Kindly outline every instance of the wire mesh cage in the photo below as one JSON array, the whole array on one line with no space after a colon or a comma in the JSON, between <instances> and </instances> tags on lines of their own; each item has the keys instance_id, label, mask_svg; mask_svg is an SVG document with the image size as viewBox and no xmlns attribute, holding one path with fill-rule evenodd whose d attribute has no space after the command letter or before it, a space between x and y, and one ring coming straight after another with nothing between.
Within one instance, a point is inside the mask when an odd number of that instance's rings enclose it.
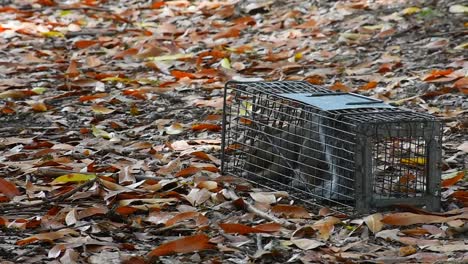
<instances>
[{"instance_id":1,"label":"wire mesh cage","mask_svg":"<svg viewBox=\"0 0 468 264\"><path fill-rule=\"evenodd\" d=\"M222 169L224 173L243 177L261 186L276 190L288 190L291 196L310 204L328 205L336 211L365 213L383 207L402 203L416 205L424 205L430 210L438 210L440 206L440 190L441 124L433 116L393 107L378 100L350 93L339 93L305 82L291 81L275 82L227 82L225 89L225 100L223 118Z\"/></svg>"}]
</instances>

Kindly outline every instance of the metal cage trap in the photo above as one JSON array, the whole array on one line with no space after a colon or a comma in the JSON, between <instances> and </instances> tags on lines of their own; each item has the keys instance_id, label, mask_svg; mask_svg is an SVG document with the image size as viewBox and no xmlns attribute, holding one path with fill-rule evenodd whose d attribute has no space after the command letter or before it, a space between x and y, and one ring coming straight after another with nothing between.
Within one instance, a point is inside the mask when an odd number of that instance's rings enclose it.
<instances>
[{"instance_id":1,"label":"metal cage trap","mask_svg":"<svg viewBox=\"0 0 468 264\"><path fill-rule=\"evenodd\" d=\"M441 123L433 116L402 109L388 105L379 100L350 93L339 93L305 82L291 81L275 82L227 82L225 89L225 99L223 119L222 162L223 173L244 177L250 181L273 190L288 190L291 196L311 204L325 204L337 211L367 213L378 208L402 203L416 205L424 205L430 210L438 210L440 206L440 193Z\"/></svg>"}]
</instances>

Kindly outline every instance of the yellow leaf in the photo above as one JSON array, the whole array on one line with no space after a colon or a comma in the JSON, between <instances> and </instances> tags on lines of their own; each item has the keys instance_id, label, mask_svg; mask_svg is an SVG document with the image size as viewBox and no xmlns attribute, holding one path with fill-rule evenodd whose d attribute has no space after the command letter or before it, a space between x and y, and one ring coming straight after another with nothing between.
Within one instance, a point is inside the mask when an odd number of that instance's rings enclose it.
<instances>
[{"instance_id":1,"label":"yellow leaf","mask_svg":"<svg viewBox=\"0 0 468 264\"><path fill-rule=\"evenodd\" d=\"M157 61L167 61L183 59L191 58L195 55L191 53L188 54L178 54L166 55L154 57L149 57L148 60Z\"/></svg>"},{"instance_id":2,"label":"yellow leaf","mask_svg":"<svg viewBox=\"0 0 468 264\"><path fill-rule=\"evenodd\" d=\"M112 82L129 83L134 81L128 78L114 77L107 77L105 79L104 77L101 81L108 82Z\"/></svg>"},{"instance_id":3,"label":"yellow leaf","mask_svg":"<svg viewBox=\"0 0 468 264\"><path fill-rule=\"evenodd\" d=\"M240 116L249 116L252 110L252 103L248 101L242 101L239 113Z\"/></svg>"},{"instance_id":4,"label":"yellow leaf","mask_svg":"<svg viewBox=\"0 0 468 264\"><path fill-rule=\"evenodd\" d=\"M304 55L300 52L296 53L294 57L296 61L301 59L303 56Z\"/></svg>"},{"instance_id":5,"label":"yellow leaf","mask_svg":"<svg viewBox=\"0 0 468 264\"><path fill-rule=\"evenodd\" d=\"M64 38L65 36L64 34L58 31L49 31L48 32L44 32L40 33L45 37L54 38Z\"/></svg>"},{"instance_id":6,"label":"yellow leaf","mask_svg":"<svg viewBox=\"0 0 468 264\"><path fill-rule=\"evenodd\" d=\"M72 11L70 10L63 10L58 14L63 17L64 16L68 16L66 15L72 14Z\"/></svg>"},{"instance_id":7,"label":"yellow leaf","mask_svg":"<svg viewBox=\"0 0 468 264\"><path fill-rule=\"evenodd\" d=\"M94 112L98 114L107 114L111 113L115 111L114 109L110 109L105 107L101 105L92 105L91 108L93 111Z\"/></svg>"},{"instance_id":8,"label":"yellow leaf","mask_svg":"<svg viewBox=\"0 0 468 264\"><path fill-rule=\"evenodd\" d=\"M33 111L38 112L44 112L48 110L46 105L42 102L33 102L32 104L31 102L31 107Z\"/></svg>"},{"instance_id":9,"label":"yellow leaf","mask_svg":"<svg viewBox=\"0 0 468 264\"><path fill-rule=\"evenodd\" d=\"M228 58L223 58L221 61L221 65L222 67L227 69L231 69L231 64Z\"/></svg>"},{"instance_id":10,"label":"yellow leaf","mask_svg":"<svg viewBox=\"0 0 468 264\"><path fill-rule=\"evenodd\" d=\"M401 161L401 163L409 165L425 165L426 163L426 159L423 157L414 157L410 158L403 158L399 161Z\"/></svg>"},{"instance_id":11,"label":"yellow leaf","mask_svg":"<svg viewBox=\"0 0 468 264\"><path fill-rule=\"evenodd\" d=\"M100 137L106 139L110 139L112 138L111 134L103 130L98 128L93 125L92 128L92 132L95 137Z\"/></svg>"},{"instance_id":12,"label":"yellow leaf","mask_svg":"<svg viewBox=\"0 0 468 264\"><path fill-rule=\"evenodd\" d=\"M93 174L86 174L74 173L70 173L72 174L68 174L60 176L52 181L51 184L53 185L66 183L75 182L84 182L95 179L97 175Z\"/></svg>"},{"instance_id":13,"label":"yellow leaf","mask_svg":"<svg viewBox=\"0 0 468 264\"><path fill-rule=\"evenodd\" d=\"M406 8L401 12L405 15L409 15L420 12L421 9L417 7L410 7Z\"/></svg>"},{"instance_id":14,"label":"yellow leaf","mask_svg":"<svg viewBox=\"0 0 468 264\"><path fill-rule=\"evenodd\" d=\"M36 87L30 90L37 94L42 94L48 89L44 87Z\"/></svg>"},{"instance_id":15,"label":"yellow leaf","mask_svg":"<svg viewBox=\"0 0 468 264\"><path fill-rule=\"evenodd\" d=\"M468 49L468 42L464 42L466 43L463 43L453 48L456 50Z\"/></svg>"}]
</instances>

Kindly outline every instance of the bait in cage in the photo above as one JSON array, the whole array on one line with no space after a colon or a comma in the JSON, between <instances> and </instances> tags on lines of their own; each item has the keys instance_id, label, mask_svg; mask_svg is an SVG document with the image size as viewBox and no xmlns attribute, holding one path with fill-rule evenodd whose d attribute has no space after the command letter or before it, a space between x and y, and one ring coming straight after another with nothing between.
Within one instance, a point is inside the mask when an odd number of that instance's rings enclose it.
<instances>
[{"instance_id":1,"label":"bait in cage","mask_svg":"<svg viewBox=\"0 0 468 264\"><path fill-rule=\"evenodd\" d=\"M290 190L293 197L300 199L307 203L332 205L337 211L354 211L365 213L378 208L401 203L426 206L429 210L437 210L440 206L440 190L441 124L433 116L393 107L379 100L355 94L335 92L306 82L291 81L275 82L230 82L226 84L223 123L222 169L224 173L240 176L265 187L276 190Z\"/></svg>"}]
</instances>

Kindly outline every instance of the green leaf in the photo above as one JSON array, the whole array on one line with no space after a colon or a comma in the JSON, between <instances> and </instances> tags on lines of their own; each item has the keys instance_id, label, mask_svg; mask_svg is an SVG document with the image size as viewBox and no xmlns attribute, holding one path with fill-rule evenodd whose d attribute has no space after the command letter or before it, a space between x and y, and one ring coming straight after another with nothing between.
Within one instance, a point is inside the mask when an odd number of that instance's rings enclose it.
<instances>
[{"instance_id":1,"label":"green leaf","mask_svg":"<svg viewBox=\"0 0 468 264\"><path fill-rule=\"evenodd\" d=\"M222 67L227 69L231 69L231 64L228 58L223 58L221 61L221 65Z\"/></svg>"},{"instance_id":2,"label":"green leaf","mask_svg":"<svg viewBox=\"0 0 468 264\"><path fill-rule=\"evenodd\" d=\"M52 181L51 184L53 185L66 183L75 182L84 182L92 180L96 178L97 176L94 174L88 174L74 173L70 173L72 174L68 174L60 176Z\"/></svg>"},{"instance_id":3,"label":"green leaf","mask_svg":"<svg viewBox=\"0 0 468 264\"><path fill-rule=\"evenodd\" d=\"M112 137L113 136L109 133L103 130L98 128L93 125L92 128L92 132L95 137L100 137L106 139L111 139Z\"/></svg>"},{"instance_id":4,"label":"green leaf","mask_svg":"<svg viewBox=\"0 0 468 264\"><path fill-rule=\"evenodd\" d=\"M37 94L42 94L48 89L44 87L36 87L31 90L32 91Z\"/></svg>"}]
</instances>

